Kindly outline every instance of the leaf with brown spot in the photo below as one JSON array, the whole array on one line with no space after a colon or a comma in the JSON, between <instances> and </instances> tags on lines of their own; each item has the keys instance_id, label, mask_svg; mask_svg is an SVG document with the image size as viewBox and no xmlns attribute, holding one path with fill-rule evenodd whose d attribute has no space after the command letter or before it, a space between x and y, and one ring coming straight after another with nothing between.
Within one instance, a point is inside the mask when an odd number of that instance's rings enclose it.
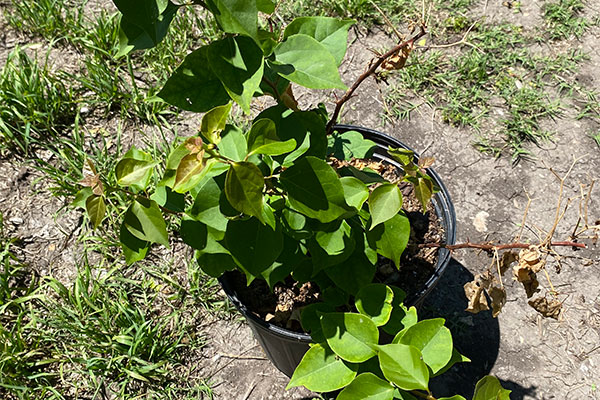
<instances>
[{"instance_id":1,"label":"leaf with brown spot","mask_svg":"<svg viewBox=\"0 0 600 400\"><path fill-rule=\"evenodd\" d=\"M495 319L499 314L506 302L506 291L503 287L493 286L488 289L488 295L490 296L492 303L492 315Z\"/></svg>"},{"instance_id":2,"label":"leaf with brown spot","mask_svg":"<svg viewBox=\"0 0 600 400\"><path fill-rule=\"evenodd\" d=\"M435 161L435 158L433 157L420 157L418 161L418 166L422 169L426 169L431 167Z\"/></svg>"},{"instance_id":3,"label":"leaf with brown spot","mask_svg":"<svg viewBox=\"0 0 600 400\"><path fill-rule=\"evenodd\" d=\"M540 298L529 300L528 304L545 317L550 317L558 320L561 314L562 310L562 302L555 299L549 301L544 297L540 297Z\"/></svg>"},{"instance_id":4,"label":"leaf with brown spot","mask_svg":"<svg viewBox=\"0 0 600 400\"><path fill-rule=\"evenodd\" d=\"M189 150L190 154L197 154L201 152L203 148L203 143L202 138L198 137L200 136L196 136L194 137L189 137L185 142L185 148Z\"/></svg>"}]
</instances>

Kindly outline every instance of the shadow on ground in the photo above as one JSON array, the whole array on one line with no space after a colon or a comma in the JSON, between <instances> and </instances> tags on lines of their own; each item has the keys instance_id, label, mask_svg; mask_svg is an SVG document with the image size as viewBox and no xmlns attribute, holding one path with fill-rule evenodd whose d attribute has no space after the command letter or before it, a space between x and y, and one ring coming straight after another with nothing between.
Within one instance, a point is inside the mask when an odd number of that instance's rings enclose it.
<instances>
[{"instance_id":1,"label":"shadow on ground","mask_svg":"<svg viewBox=\"0 0 600 400\"><path fill-rule=\"evenodd\" d=\"M467 302L463 289L464 284L472 280L473 276L466 268L453 258L436 287L425 301L420 312L420 319L438 317L446 318L446 325L452 332L455 346L460 353L471 359L470 363L457 364L442 376L435 378L431 381L431 389L435 395L444 396L459 394L467 398L472 398L476 382L482 377L489 374L498 356L500 344L500 330L498 320L492 317L490 311L473 314L466 312ZM525 395L534 395L536 387L524 388L513 382L501 382L505 388L512 390L511 399L516 400L523 399Z\"/></svg>"}]
</instances>

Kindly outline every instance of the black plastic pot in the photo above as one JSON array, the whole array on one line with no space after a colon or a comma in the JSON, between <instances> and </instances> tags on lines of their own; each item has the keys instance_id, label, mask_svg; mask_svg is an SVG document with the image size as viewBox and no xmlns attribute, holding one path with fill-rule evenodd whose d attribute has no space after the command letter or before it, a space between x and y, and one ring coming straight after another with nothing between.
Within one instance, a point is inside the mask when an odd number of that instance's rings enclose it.
<instances>
[{"instance_id":1,"label":"black plastic pot","mask_svg":"<svg viewBox=\"0 0 600 400\"><path fill-rule=\"evenodd\" d=\"M271 361L282 372L290 378L308 348L312 338L307 334L293 332L269 323L260 318L248 310L246 306L240 301L237 293L233 287L230 273L226 273L219 280L229 299L244 316L248 322L256 338ZM445 244L455 244L456 218L454 208L447 190L437 173L429 167L428 173L441 190L433 196L432 203L445 231ZM383 133L374 130L347 125L337 125L336 130L343 132L351 130L360 132L366 138L374 141L377 145L373 158L397 165L399 164L388 156L387 150L389 146L411 149L399 141ZM440 279L450 260L450 252L441 248L438 252L438 259L434 273L421 289L407 297L405 304L419 307Z\"/></svg>"}]
</instances>

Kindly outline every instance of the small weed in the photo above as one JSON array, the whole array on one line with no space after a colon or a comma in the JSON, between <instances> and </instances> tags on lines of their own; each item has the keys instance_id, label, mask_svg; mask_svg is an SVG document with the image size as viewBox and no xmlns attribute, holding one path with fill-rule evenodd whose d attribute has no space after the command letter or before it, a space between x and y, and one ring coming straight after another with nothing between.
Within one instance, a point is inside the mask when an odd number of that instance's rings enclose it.
<instances>
[{"instance_id":1,"label":"small weed","mask_svg":"<svg viewBox=\"0 0 600 400\"><path fill-rule=\"evenodd\" d=\"M546 3L543 8L543 16L546 23L546 27L545 32L550 38L555 40L566 39L573 36L578 38L582 36L590 25L588 21L579 15L584 8L584 3L580 0L559 0L556 2Z\"/></svg>"},{"instance_id":2,"label":"small weed","mask_svg":"<svg viewBox=\"0 0 600 400\"><path fill-rule=\"evenodd\" d=\"M22 48L17 48L9 54L6 64L0 73L0 132L2 140L1 146L27 152L32 143L55 136L72 123L75 115L75 109L72 91L60 78L47 69L47 65L40 65L36 60L29 57Z\"/></svg>"},{"instance_id":3,"label":"small weed","mask_svg":"<svg viewBox=\"0 0 600 400\"><path fill-rule=\"evenodd\" d=\"M81 2L75 7L64 0L29 0L23 1L11 0L12 7L5 12L5 18L9 25L18 30L28 32L42 37L49 41L53 41L57 38L70 40L68 39L78 36L83 36L85 32L83 8L86 2Z\"/></svg>"},{"instance_id":4,"label":"small weed","mask_svg":"<svg viewBox=\"0 0 600 400\"><path fill-rule=\"evenodd\" d=\"M591 138L595 141L596 145L600 148L600 129L599 131L594 134L595 133L592 133L590 134Z\"/></svg>"}]
</instances>

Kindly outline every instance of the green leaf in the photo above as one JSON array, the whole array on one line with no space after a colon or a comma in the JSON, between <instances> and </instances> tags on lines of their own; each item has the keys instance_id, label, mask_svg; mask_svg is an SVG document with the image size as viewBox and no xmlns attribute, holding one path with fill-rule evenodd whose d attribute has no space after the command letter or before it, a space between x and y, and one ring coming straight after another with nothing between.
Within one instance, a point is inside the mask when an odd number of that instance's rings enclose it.
<instances>
[{"instance_id":1,"label":"green leaf","mask_svg":"<svg viewBox=\"0 0 600 400\"><path fill-rule=\"evenodd\" d=\"M229 115L232 106L232 102L225 105L216 107L207 112L202 118L200 131L203 136L211 143L218 145L221 140L220 134L225 128L227 119Z\"/></svg>"},{"instance_id":2,"label":"green leaf","mask_svg":"<svg viewBox=\"0 0 600 400\"><path fill-rule=\"evenodd\" d=\"M443 368L451 359L453 348L452 336L449 330L444 325L444 319L436 318L421 321L407 329L400 339L400 343L412 346L420 350L424 361L431 369L434 374Z\"/></svg>"},{"instance_id":3,"label":"green leaf","mask_svg":"<svg viewBox=\"0 0 600 400\"><path fill-rule=\"evenodd\" d=\"M71 204L73 207L78 208L86 208L86 202L89 197L92 196L93 192L91 187L84 187L83 189L79 190L76 194L74 199Z\"/></svg>"},{"instance_id":4,"label":"green leaf","mask_svg":"<svg viewBox=\"0 0 600 400\"><path fill-rule=\"evenodd\" d=\"M296 141L292 139L282 142L277 135L275 123L268 119L260 119L254 122L248 136L248 144L249 154L256 154L279 155L291 152L296 148Z\"/></svg>"},{"instance_id":5,"label":"green leaf","mask_svg":"<svg viewBox=\"0 0 600 400\"><path fill-rule=\"evenodd\" d=\"M219 151L221 155L235 161L243 161L248 152L246 138L242 131L236 127L231 125L227 125L223 133L219 146Z\"/></svg>"},{"instance_id":6,"label":"green leaf","mask_svg":"<svg viewBox=\"0 0 600 400\"><path fill-rule=\"evenodd\" d=\"M263 73L263 68L264 64L262 55L262 51L252 39L244 36L237 36L235 37L229 37L212 43L209 47L208 53L210 66L214 73L221 81L225 89L231 98L238 103L246 113L250 113L250 103L254 94L259 88Z\"/></svg>"},{"instance_id":7,"label":"green leaf","mask_svg":"<svg viewBox=\"0 0 600 400\"><path fill-rule=\"evenodd\" d=\"M237 33L252 37L258 44L258 9L256 1L240 0L207 0L206 3L213 14L219 25L222 30L228 33ZM265 8L263 3L260 8Z\"/></svg>"},{"instance_id":8,"label":"green leaf","mask_svg":"<svg viewBox=\"0 0 600 400\"><path fill-rule=\"evenodd\" d=\"M407 178L408 181L413 184L415 195L421 204L422 206L423 213L427 212L427 206L434 192L434 187L432 179L428 176L424 176L412 177Z\"/></svg>"},{"instance_id":9,"label":"green leaf","mask_svg":"<svg viewBox=\"0 0 600 400\"><path fill-rule=\"evenodd\" d=\"M189 182L196 176L197 176L201 173L205 166L202 158L204 153L201 152L196 154L189 154L182 158L180 163L177 168L175 182L173 188L174 191L181 193L183 192L182 188L188 187Z\"/></svg>"},{"instance_id":10,"label":"green leaf","mask_svg":"<svg viewBox=\"0 0 600 400\"><path fill-rule=\"evenodd\" d=\"M289 201L293 208L309 217L317 219L324 223L330 222L342 216L352 215L353 209L346 204L342 185L334 169L324 161L315 157L308 156L296 161L293 166L284 171L281 175L280 180L282 185L289 195Z\"/></svg>"},{"instance_id":11,"label":"green leaf","mask_svg":"<svg viewBox=\"0 0 600 400\"><path fill-rule=\"evenodd\" d=\"M220 196L222 191L214 179L208 179L199 191L189 212L190 215L195 219L213 228L221 231L225 231L228 221L228 219L220 212Z\"/></svg>"},{"instance_id":12,"label":"green leaf","mask_svg":"<svg viewBox=\"0 0 600 400\"><path fill-rule=\"evenodd\" d=\"M485 376L477 382L474 393L473 400L510 400L510 396L511 391L507 389L502 388L500 382L496 377L490 376Z\"/></svg>"},{"instance_id":13,"label":"green leaf","mask_svg":"<svg viewBox=\"0 0 600 400\"><path fill-rule=\"evenodd\" d=\"M120 227L119 240L122 249L125 256L126 262L129 265L140 260L144 259L147 254L149 249L150 243L147 241L142 240L134 236L126 227L125 223L122 223Z\"/></svg>"},{"instance_id":14,"label":"green leaf","mask_svg":"<svg viewBox=\"0 0 600 400\"><path fill-rule=\"evenodd\" d=\"M390 318L392 311L392 302L394 295L394 293L391 288L386 285L378 283L374 283L365 286L359 290L355 298L355 304L358 311L362 314L370 317L376 326L382 326L386 324Z\"/></svg>"},{"instance_id":15,"label":"green leaf","mask_svg":"<svg viewBox=\"0 0 600 400\"><path fill-rule=\"evenodd\" d=\"M370 194L368 203L370 212L372 219L370 230L374 228L379 224L388 221L398 214L402 207L402 195L397 185L389 183L387 184L383 184L374 189Z\"/></svg>"},{"instance_id":16,"label":"green leaf","mask_svg":"<svg viewBox=\"0 0 600 400\"><path fill-rule=\"evenodd\" d=\"M284 34L284 39L296 34L304 34L313 38L322 44L334 58L339 67L345 55L347 46L348 30L356 21L349 19L342 20L335 18L315 16L312 17L302 17L294 19L285 29Z\"/></svg>"},{"instance_id":17,"label":"green leaf","mask_svg":"<svg viewBox=\"0 0 600 400\"><path fill-rule=\"evenodd\" d=\"M359 243L352 254L343 262L335 264L326 268L325 271L328 277L339 287L349 293L354 295L363 287L372 282L374 275L375 277L376 267L368 258L362 246Z\"/></svg>"},{"instance_id":18,"label":"green leaf","mask_svg":"<svg viewBox=\"0 0 600 400\"><path fill-rule=\"evenodd\" d=\"M225 193L228 201L238 211L245 214L257 217L260 221L264 223L263 214L263 198L264 178L260 170L255 164L248 162L236 162L231 165L227 173L225 184Z\"/></svg>"},{"instance_id":19,"label":"green leaf","mask_svg":"<svg viewBox=\"0 0 600 400\"><path fill-rule=\"evenodd\" d=\"M459 353L456 349L457 348L453 348L452 353L450 360L443 368L436 372L433 376L438 376L444 373L451 368L454 364L462 362L471 362L471 360L467 357Z\"/></svg>"},{"instance_id":20,"label":"green leaf","mask_svg":"<svg viewBox=\"0 0 600 400\"><path fill-rule=\"evenodd\" d=\"M102 196L94 195L90 195L86 200L86 210L91 223L93 228L96 229L101 223L104 218L106 211L106 205L104 200Z\"/></svg>"},{"instance_id":21,"label":"green leaf","mask_svg":"<svg viewBox=\"0 0 600 400\"><path fill-rule=\"evenodd\" d=\"M301 314L301 323L303 330L311 335L313 342L318 343L322 343L327 340L323 334L321 323L321 318L320 314L325 313L332 313L336 310L333 305L325 303L313 303L303 308Z\"/></svg>"},{"instance_id":22,"label":"green leaf","mask_svg":"<svg viewBox=\"0 0 600 400\"><path fill-rule=\"evenodd\" d=\"M363 362L376 355L373 345L377 345L379 338L379 332L376 326L371 319L363 315L354 313L329 313L321 315L321 320L322 332L326 339L328 344L335 353L344 360L355 363Z\"/></svg>"},{"instance_id":23,"label":"green leaf","mask_svg":"<svg viewBox=\"0 0 600 400\"><path fill-rule=\"evenodd\" d=\"M333 88L346 89L346 87L340 78L337 68L337 62L325 46L310 36L303 34L296 34L288 37L274 49L276 64L274 67L280 75L291 81L308 88L317 89L328 89Z\"/></svg>"},{"instance_id":24,"label":"green leaf","mask_svg":"<svg viewBox=\"0 0 600 400\"><path fill-rule=\"evenodd\" d=\"M438 398L438 400L466 400L463 396L457 395L453 395L455 396L449 397Z\"/></svg>"},{"instance_id":25,"label":"green leaf","mask_svg":"<svg viewBox=\"0 0 600 400\"><path fill-rule=\"evenodd\" d=\"M170 24L173 18L180 6L175 4L170 1L160 0L148 0L141 2L129 0L112 0L122 14L120 26L120 49L117 56L122 56L133 50L145 49L153 47L160 43L166 35Z\"/></svg>"},{"instance_id":26,"label":"green leaf","mask_svg":"<svg viewBox=\"0 0 600 400\"><path fill-rule=\"evenodd\" d=\"M270 14L274 12L275 10L276 5L273 1L269 0L257 0L256 2L258 10L258 11L262 12L266 14Z\"/></svg>"},{"instance_id":27,"label":"green leaf","mask_svg":"<svg viewBox=\"0 0 600 400\"><path fill-rule=\"evenodd\" d=\"M387 344L379 347L379 355L380 366L385 378L404 390L428 390L429 374L429 369L422 359L420 351L414 347L402 344Z\"/></svg>"},{"instance_id":28,"label":"green leaf","mask_svg":"<svg viewBox=\"0 0 600 400\"><path fill-rule=\"evenodd\" d=\"M370 158L377 146L373 141L364 138L364 137L360 132L354 131L348 131L341 133L336 131L328 137L328 153L341 160L350 160L354 158Z\"/></svg>"},{"instance_id":29,"label":"green leaf","mask_svg":"<svg viewBox=\"0 0 600 400\"><path fill-rule=\"evenodd\" d=\"M209 66L209 46L204 46L187 55L182 63L169 78L157 96L168 103L184 110L196 112L207 112L215 107L227 104L230 100L229 94L225 89L219 78ZM202 87L202 91L197 89Z\"/></svg>"},{"instance_id":30,"label":"green leaf","mask_svg":"<svg viewBox=\"0 0 600 400\"><path fill-rule=\"evenodd\" d=\"M395 160L400 163L403 167L408 166L414 164L414 151L402 148L396 148L388 147L388 154Z\"/></svg>"},{"instance_id":31,"label":"green leaf","mask_svg":"<svg viewBox=\"0 0 600 400\"><path fill-rule=\"evenodd\" d=\"M346 221L342 221L341 223L333 224L329 224L332 226L324 227L329 229L327 230L316 230L315 235L315 239L317 242L326 253L330 255L340 255L346 248L347 239L350 237L350 227Z\"/></svg>"},{"instance_id":32,"label":"green leaf","mask_svg":"<svg viewBox=\"0 0 600 400\"><path fill-rule=\"evenodd\" d=\"M125 223L132 234L143 240L154 243L158 243L168 247L169 243L166 229L166 225L161 212L156 202L139 196L131 205L125 218ZM131 216L135 217L134 221Z\"/></svg>"},{"instance_id":33,"label":"green leaf","mask_svg":"<svg viewBox=\"0 0 600 400\"><path fill-rule=\"evenodd\" d=\"M177 171L175 171L175 176L173 180L173 190L179 193L183 193L190 192L193 196L195 193L195 188L207 179L211 178L222 173L225 169L229 167L227 164L220 162L213 158L210 158L205 161L204 167L201 167L197 164L191 163L191 167L195 165L199 170L190 170L187 175L187 179L181 181L175 184Z\"/></svg>"},{"instance_id":34,"label":"green leaf","mask_svg":"<svg viewBox=\"0 0 600 400\"><path fill-rule=\"evenodd\" d=\"M361 209L364 203L369 197L369 190L367 186L360 180L354 177L350 176L339 178L342 185L345 199L347 204L359 210Z\"/></svg>"},{"instance_id":35,"label":"green leaf","mask_svg":"<svg viewBox=\"0 0 600 400\"><path fill-rule=\"evenodd\" d=\"M130 158L124 158L117 163L116 170L117 184L124 186L134 186L144 190L148 185L154 171L154 167L157 163L155 162L138 160Z\"/></svg>"},{"instance_id":36,"label":"green leaf","mask_svg":"<svg viewBox=\"0 0 600 400\"><path fill-rule=\"evenodd\" d=\"M391 315L387 323L383 326L383 330L387 333L391 335L395 335L404 328L407 326L403 322L405 317L410 313L408 309L404 306L403 301L406 297L406 293L401 289L394 286L390 287L394 294L392 302L392 310ZM416 309L415 308L414 317L415 320L413 324L417 322Z\"/></svg>"},{"instance_id":37,"label":"green leaf","mask_svg":"<svg viewBox=\"0 0 600 400\"><path fill-rule=\"evenodd\" d=\"M371 247L376 249L377 253L392 260L399 269L400 267L400 259L403 252L407 245L410 234L410 224L408 219L403 213L395 215L390 219L379 225L373 229L367 232L367 238Z\"/></svg>"},{"instance_id":38,"label":"green leaf","mask_svg":"<svg viewBox=\"0 0 600 400\"><path fill-rule=\"evenodd\" d=\"M229 221L225 235L226 247L242 266L246 270L254 276L258 276L275 262L283 248L283 234L278 230L274 230L267 225L262 225L256 218L251 218L246 220L241 220Z\"/></svg>"},{"instance_id":39,"label":"green leaf","mask_svg":"<svg viewBox=\"0 0 600 400\"><path fill-rule=\"evenodd\" d=\"M356 377L356 366L347 364L340 360L330 348L324 347L320 344L316 344L309 349L294 372L285 390L298 386L304 386L309 390L317 392L327 392L339 389L349 384Z\"/></svg>"},{"instance_id":40,"label":"green leaf","mask_svg":"<svg viewBox=\"0 0 600 400\"><path fill-rule=\"evenodd\" d=\"M388 382L379 378L375 375L371 373L362 373L355 378L336 398L336 400L392 400L394 396L395 387Z\"/></svg>"},{"instance_id":41,"label":"green leaf","mask_svg":"<svg viewBox=\"0 0 600 400\"><path fill-rule=\"evenodd\" d=\"M183 194L174 192L171 188L166 186L158 185L154 193L150 196L151 200L156 201L158 205L175 212L183 212L186 206L185 201L185 197Z\"/></svg>"}]
</instances>

